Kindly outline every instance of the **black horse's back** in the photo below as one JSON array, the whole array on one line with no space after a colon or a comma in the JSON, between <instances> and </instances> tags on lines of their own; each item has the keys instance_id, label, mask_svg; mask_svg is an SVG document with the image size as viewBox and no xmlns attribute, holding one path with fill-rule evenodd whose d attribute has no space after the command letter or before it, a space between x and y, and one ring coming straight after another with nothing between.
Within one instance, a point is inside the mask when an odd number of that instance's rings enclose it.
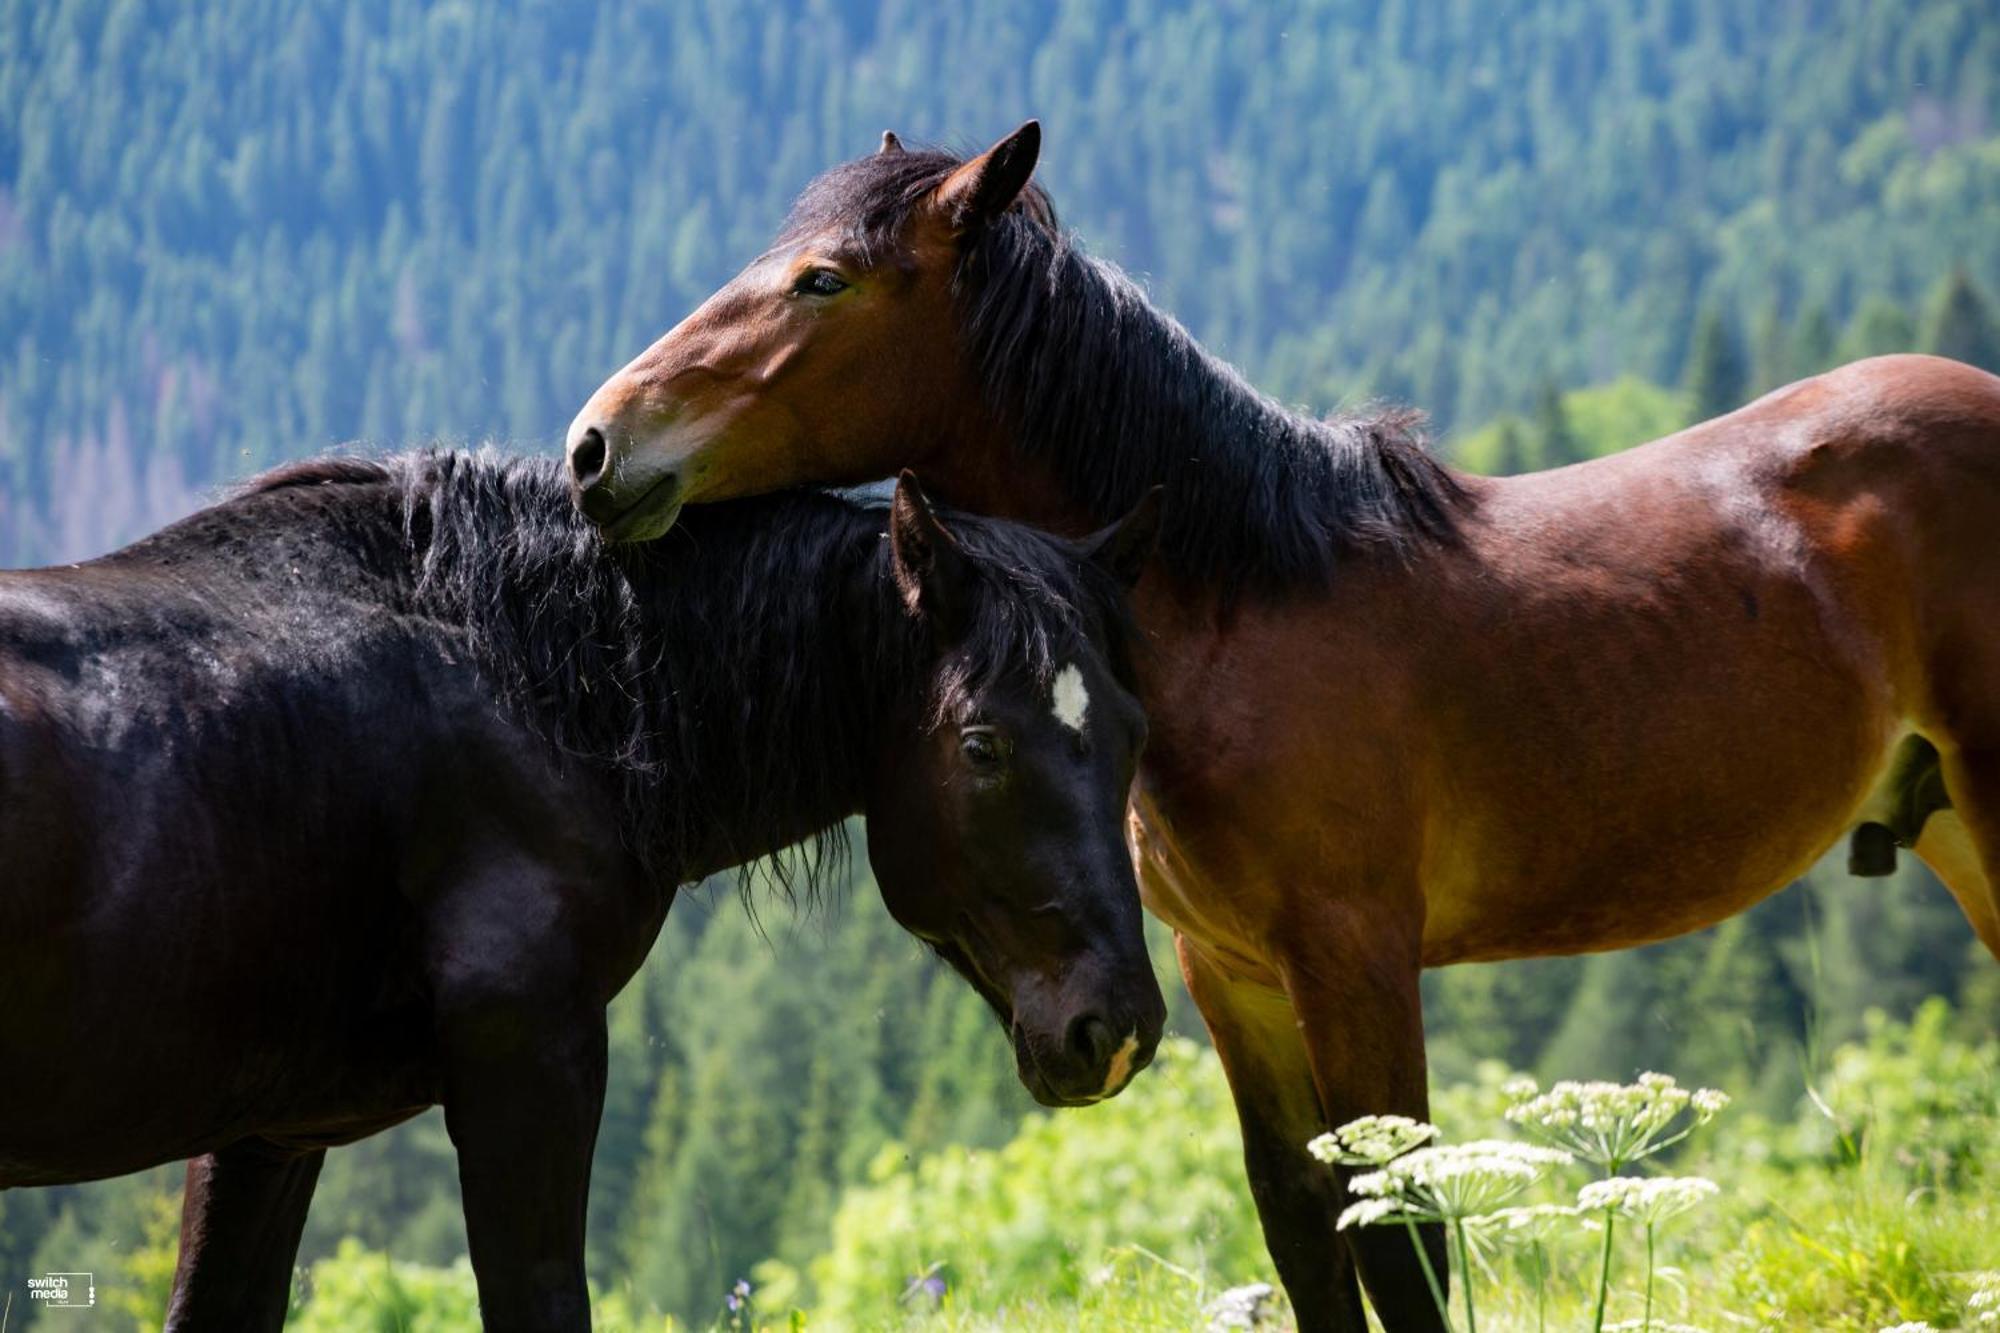
<instances>
[{"instance_id":1,"label":"black horse's back","mask_svg":"<svg viewBox=\"0 0 2000 1333\"><path fill-rule=\"evenodd\" d=\"M36 1098L0 1104L0 1185L89 1178L200 1152L257 1124L425 1105L434 1091L420 1078L422 1014L404 976L414 913L401 895L413 824L435 813L434 782L448 729L471 751L505 728L479 724L491 711L434 626L411 628L392 571L402 541L400 503L384 485L379 496L270 492L228 501L109 556L74 566L0 573L0 988L0 1060L45 1069ZM57 1063L26 1058L52 1044L65 1053ZM176 1100L157 1091L175 1087L205 1090ZM285 1047L293 1053L279 1068L264 1057Z\"/></svg>"}]
</instances>

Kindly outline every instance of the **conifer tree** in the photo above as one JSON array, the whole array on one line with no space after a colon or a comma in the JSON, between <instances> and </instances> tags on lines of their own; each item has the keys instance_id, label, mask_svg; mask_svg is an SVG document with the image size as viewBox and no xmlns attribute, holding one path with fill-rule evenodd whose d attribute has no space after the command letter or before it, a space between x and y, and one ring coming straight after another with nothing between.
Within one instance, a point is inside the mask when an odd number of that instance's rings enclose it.
<instances>
[{"instance_id":1,"label":"conifer tree","mask_svg":"<svg viewBox=\"0 0 2000 1333\"><path fill-rule=\"evenodd\" d=\"M1903 307L1885 297L1877 296L1869 300L1856 313L1841 344L1841 359L1846 360L1917 350L1917 337L1914 323Z\"/></svg>"},{"instance_id":2,"label":"conifer tree","mask_svg":"<svg viewBox=\"0 0 2000 1333\"><path fill-rule=\"evenodd\" d=\"M1774 298L1759 314L1752 340L1752 361L1755 390L1760 393L1779 387L1795 378L1792 368L1792 348L1788 329L1778 302Z\"/></svg>"},{"instance_id":3,"label":"conifer tree","mask_svg":"<svg viewBox=\"0 0 2000 1333\"><path fill-rule=\"evenodd\" d=\"M1545 374L1537 388L1533 420L1536 446L1542 468L1555 468L1582 461L1588 456L1571 425L1561 392L1553 378Z\"/></svg>"},{"instance_id":4,"label":"conifer tree","mask_svg":"<svg viewBox=\"0 0 2000 1333\"><path fill-rule=\"evenodd\" d=\"M1719 307L1712 305L1704 310L1697 323L1690 352L1686 386L1695 420L1702 421L1732 411L1746 400L1749 372L1740 342L1729 319Z\"/></svg>"},{"instance_id":5,"label":"conifer tree","mask_svg":"<svg viewBox=\"0 0 2000 1333\"><path fill-rule=\"evenodd\" d=\"M1933 300L1924 342L1926 351L2000 373L2000 335L1986 300L1973 283L1963 265L1954 268L1941 284Z\"/></svg>"},{"instance_id":6,"label":"conifer tree","mask_svg":"<svg viewBox=\"0 0 2000 1333\"><path fill-rule=\"evenodd\" d=\"M1792 349L1792 375L1796 378L1818 374L1833 367L1836 359L1834 328L1824 305L1815 303L1804 310L1794 331Z\"/></svg>"},{"instance_id":7,"label":"conifer tree","mask_svg":"<svg viewBox=\"0 0 2000 1333\"><path fill-rule=\"evenodd\" d=\"M1527 454L1527 446L1521 426L1516 418L1509 416L1500 423L1494 471L1499 475L1516 475L1532 470Z\"/></svg>"}]
</instances>

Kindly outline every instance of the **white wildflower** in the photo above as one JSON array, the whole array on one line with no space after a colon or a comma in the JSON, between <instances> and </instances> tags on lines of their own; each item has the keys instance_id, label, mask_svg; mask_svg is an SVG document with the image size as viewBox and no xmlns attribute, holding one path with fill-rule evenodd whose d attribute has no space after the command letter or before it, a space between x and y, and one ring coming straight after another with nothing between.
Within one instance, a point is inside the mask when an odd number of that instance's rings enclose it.
<instances>
[{"instance_id":1,"label":"white wildflower","mask_svg":"<svg viewBox=\"0 0 2000 1333\"><path fill-rule=\"evenodd\" d=\"M1490 1238L1525 1242L1548 1239L1575 1221L1578 1215L1577 1207L1565 1205L1543 1203L1505 1208L1467 1221Z\"/></svg>"},{"instance_id":2,"label":"white wildflower","mask_svg":"<svg viewBox=\"0 0 2000 1333\"><path fill-rule=\"evenodd\" d=\"M1940 1333L1928 1321L1909 1321L1897 1325L1884 1327L1879 1333Z\"/></svg>"},{"instance_id":3,"label":"white wildflower","mask_svg":"<svg viewBox=\"0 0 2000 1333\"><path fill-rule=\"evenodd\" d=\"M1416 1220L1453 1220L1488 1213L1540 1178L1543 1167L1570 1162L1569 1155L1557 1150L1508 1141L1485 1140L1459 1144L1418 1148L1387 1163L1381 1170L1361 1175L1349 1182L1350 1191L1363 1199L1398 1199Z\"/></svg>"},{"instance_id":4,"label":"white wildflower","mask_svg":"<svg viewBox=\"0 0 2000 1333\"><path fill-rule=\"evenodd\" d=\"M1634 1084L1562 1081L1545 1092L1535 1093L1532 1083L1521 1088L1505 1114L1509 1120L1585 1160L1613 1170L1656 1152L1684 1137L1694 1125L1705 1123L1728 1103L1727 1095L1715 1089L1685 1090L1669 1075L1647 1072ZM1691 1119L1676 1134L1665 1134L1685 1111L1691 1111Z\"/></svg>"},{"instance_id":5,"label":"white wildflower","mask_svg":"<svg viewBox=\"0 0 2000 1333\"><path fill-rule=\"evenodd\" d=\"M1276 1291L1269 1283L1253 1283L1224 1290L1206 1308L1208 1333L1225 1333L1232 1330L1253 1330L1276 1326Z\"/></svg>"},{"instance_id":6,"label":"white wildflower","mask_svg":"<svg viewBox=\"0 0 2000 1333\"><path fill-rule=\"evenodd\" d=\"M1378 1166L1435 1138L1439 1132L1436 1126L1404 1116L1365 1116L1313 1139L1307 1146L1315 1157L1329 1165Z\"/></svg>"},{"instance_id":7,"label":"white wildflower","mask_svg":"<svg viewBox=\"0 0 2000 1333\"><path fill-rule=\"evenodd\" d=\"M1640 1178L1619 1176L1586 1184L1577 1195L1577 1209L1586 1212L1616 1212L1649 1226L1656 1225L1690 1210L1720 1192L1714 1181L1699 1177L1672 1177Z\"/></svg>"},{"instance_id":8,"label":"white wildflower","mask_svg":"<svg viewBox=\"0 0 2000 1333\"><path fill-rule=\"evenodd\" d=\"M1407 1212L1401 1200L1394 1198L1363 1198L1350 1205L1338 1216L1336 1230L1345 1230L1351 1227L1375 1225L1387 1221L1401 1220Z\"/></svg>"},{"instance_id":9,"label":"white wildflower","mask_svg":"<svg viewBox=\"0 0 2000 1333\"><path fill-rule=\"evenodd\" d=\"M1697 1326L1667 1321L1635 1319L1608 1323L1603 1326L1603 1333L1708 1333Z\"/></svg>"},{"instance_id":10,"label":"white wildflower","mask_svg":"<svg viewBox=\"0 0 2000 1333\"><path fill-rule=\"evenodd\" d=\"M1975 1274L1975 1288L1967 1303L1967 1312L1974 1316L1972 1322L1979 1326L2000 1326L2000 1273L1990 1273Z\"/></svg>"}]
</instances>

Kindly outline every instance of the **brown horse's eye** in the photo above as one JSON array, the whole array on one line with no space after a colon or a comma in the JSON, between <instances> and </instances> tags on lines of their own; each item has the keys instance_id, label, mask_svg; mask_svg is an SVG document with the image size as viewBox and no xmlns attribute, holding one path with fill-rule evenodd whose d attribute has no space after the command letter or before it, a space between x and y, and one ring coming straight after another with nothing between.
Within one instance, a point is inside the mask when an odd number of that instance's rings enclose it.
<instances>
[{"instance_id":1,"label":"brown horse's eye","mask_svg":"<svg viewBox=\"0 0 2000 1333\"><path fill-rule=\"evenodd\" d=\"M835 272L826 268L811 268L799 275L794 284L794 292L802 295L831 296L847 288L848 284Z\"/></svg>"},{"instance_id":2,"label":"brown horse's eye","mask_svg":"<svg viewBox=\"0 0 2000 1333\"><path fill-rule=\"evenodd\" d=\"M1005 764L1009 748L1004 738L991 727L976 726L965 728L960 735L961 752L975 770L986 773L998 772Z\"/></svg>"}]
</instances>

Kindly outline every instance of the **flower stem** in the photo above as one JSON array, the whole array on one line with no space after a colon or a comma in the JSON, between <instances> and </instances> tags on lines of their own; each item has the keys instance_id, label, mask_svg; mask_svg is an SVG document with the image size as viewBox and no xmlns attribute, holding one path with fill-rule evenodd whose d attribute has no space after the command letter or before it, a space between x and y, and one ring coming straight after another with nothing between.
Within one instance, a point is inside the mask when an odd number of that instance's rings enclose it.
<instances>
[{"instance_id":1,"label":"flower stem","mask_svg":"<svg viewBox=\"0 0 2000 1333\"><path fill-rule=\"evenodd\" d=\"M1406 1216L1404 1223L1417 1255L1435 1305L1448 1333L1453 1327L1447 1300L1428 1255L1415 1222Z\"/></svg>"},{"instance_id":2,"label":"flower stem","mask_svg":"<svg viewBox=\"0 0 2000 1333\"><path fill-rule=\"evenodd\" d=\"M1651 1313L1653 1306L1654 1282L1654 1257L1655 1227L1649 1220L1646 1231L1647 1269L1646 1278L1643 1333L1651 1333Z\"/></svg>"},{"instance_id":3,"label":"flower stem","mask_svg":"<svg viewBox=\"0 0 2000 1333\"><path fill-rule=\"evenodd\" d=\"M1467 1333L1477 1333L1476 1317L1474 1305L1472 1272L1463 1219L1455 1217L1453 1225L1458 1250L1463 1299L1467 1320Z\"/></svg>"},{"instance_id":4,"label":"flower stem","mask_svg":"<svg viewBox=\"0 0 2000 1333\"><path fill-rule=\"evenodd\" d=\"M1600 1271L1600 1275L1592 1328L1594 1333L1602 1333L1608 1292L1608 1280L1611 1264L1615 1222L1615 1213L1607 1211L1605 1215L1605 1232Z\"/></svg>"},{"instance_id":5,"label":"flower stem","mask_svg":"<svg viewBox=\"0 0 2000 1333\"><path fill-rule=\"evenodd\" d=\"M1546 1262L1541 1240L1535 1239L1532 1244L1535 1263L1535 1271L1537 1302L1537 1325L1538 1333L1546 1333Z\"/></svg>"}]
</instances>

